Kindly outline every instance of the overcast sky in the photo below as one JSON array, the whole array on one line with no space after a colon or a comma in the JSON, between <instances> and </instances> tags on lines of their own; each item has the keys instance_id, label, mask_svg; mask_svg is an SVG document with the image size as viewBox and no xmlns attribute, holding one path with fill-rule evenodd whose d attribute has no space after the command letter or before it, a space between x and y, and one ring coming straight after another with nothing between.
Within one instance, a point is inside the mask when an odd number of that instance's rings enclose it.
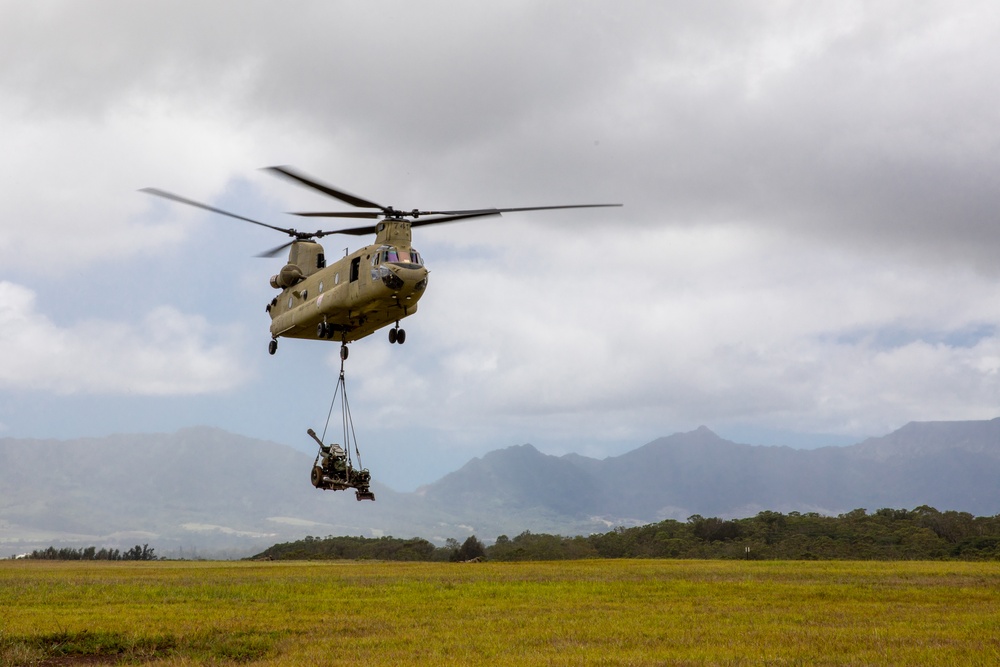
<instances>
[{"instance_id":1,"label":"overcast sky","mask_svg":"<svg viewBox=\"0 0 1000 667\"><path fill-rule=\"evenodd\" d=\"M886 434L912 420L988 419L1000 416L1000 48L1000 6L993 2L338 2L67 2L1 0L0 25L0 437L70 438L212 426L313 451L305 429L323 430L339 367L336 343L283 340L275 357L267 355L269 280L285 260L252 257L285 238L272 231L140 194L140 187L158 187L279 226L311 226L283 212L344 206L259 170L287 163L350 192L400 208L464 208L622 202L620 209L519 213L415 230L414 241L431 270L429 288L401 346L389 344L383 331L352 345L346 378L362 460L376 479L402 491L417 487L492 449L529 442L550 454L617 455L661 436L705 426L736 442L812 446ZM331 258L367 240L332 235L323 241Z\"/></svg>"}]
</instances>

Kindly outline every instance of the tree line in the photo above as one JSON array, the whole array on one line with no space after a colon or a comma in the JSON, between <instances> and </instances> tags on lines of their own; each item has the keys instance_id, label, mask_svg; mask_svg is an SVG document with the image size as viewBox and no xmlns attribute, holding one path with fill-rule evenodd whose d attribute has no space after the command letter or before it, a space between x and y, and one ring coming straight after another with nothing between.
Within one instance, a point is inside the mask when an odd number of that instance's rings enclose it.
<instances>
[{"instance_id":1,"label":"tree line","mask_svg":"<svg viewBox=\"0 0 1000 667\"><path fill-rule=\"evenodd\" d=\"M453 561L490 560L499 561L628 558L815 560L1000 560L1000 515L979 518L965 512L939 511L926 505L910 510L883 508L871 513L861 508L834 517L811 513L762 511L752 518L726 519L693 515L685 521L668 520L636 527L619 527L610 531L583 536L565 536L525 531L512 538L502 534L488 547L474 534L461 543L452 538L440 547L423 538L369 538L350 536L307 537L302 540L274 545L253 558L274 560L357 559L400 561ZM26 558L52 560L157 560L153 548L138 545L125 551L91 547L76 549L50 547L27 554Z\"/></svg>"},{"instance_id":2,"label":"tree line","mask_svg":"<svg viewBox=\"0 0 1000 667\"><path fill-rule=\"evenodd\" d=\"M141 546L137 545L123 552L118 549L98 548L92 546L80 549L64 548L57 549L51 546L43 550L36 550L22 557L25 558L43 560L87 560L110 561L146 561L157 560L153 549L146 544Z\"/></svg>"},{"instance_id":3,"label":"tree line","mask_svg":"<svg viewBox=\"0 0 1000 667\"><path fill-rule=\"evenodd\" d=\"M464 561L487 558L487 548L474 536L470 536L462 544L450 537L442 548L423 538L402 539L391 537L369 538L349 536L330 536L323 538L310 536L298 541L278 544L251 558L259 560L291 560L330 559L414 561Z\"/></svg>"},{"instance_id":4,"label":"tree line","mask_svg":"<svg viewBox=\"0 0 1000 667\"><path fill-rule=\"evenodd\" d=\"M883 508L871 513L862 508L834 517L811 513L762 511L753 517L729 520L693 515L685 521L668 520L636 527L620 527L605 533L570 537L525 531L512 538L500 534L492 545L485 546L474 534L460 544L452 538L441 548L421 538L308 537L304 540L275 545L256 557L275 559L362 559L448 561L489 560L502 561L601 558L671 558L803 560L1000 560L1000 516L977 517L965 512L939 511L927 505L910 510Z\"/></svg>"}]
</instances>

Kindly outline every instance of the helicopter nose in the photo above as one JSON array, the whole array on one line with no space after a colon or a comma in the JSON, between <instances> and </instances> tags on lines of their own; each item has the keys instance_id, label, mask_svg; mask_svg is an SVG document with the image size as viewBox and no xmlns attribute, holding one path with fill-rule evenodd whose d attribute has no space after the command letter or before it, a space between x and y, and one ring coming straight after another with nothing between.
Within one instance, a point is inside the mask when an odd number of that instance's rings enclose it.
<instances>
[{"instance_id":1,"label":"helicopter nose","mask_svg":"<svg viewBox=\"0 0 1000 667\"><path fill-rule=\"evenodd\" d=\"M426 268L422 267L416 268L400 268L400 277L404 282L405 286L414 292L422 291L427 286L427 276L428 272Z\"/></svg>"},{"instance_id":2,"label":"helicopter nose","mask_svg":"<svg viewBox=\"0 0 1000 667\"><path fill-rule=\"evenodd\" d=\"M426 287L428 270L424 267L410 268L392 265L387 269L389 270L382 273L382 282L388 287L398 292L403 292L410 293L423 291Z\"/></svg>"}]
</instances>

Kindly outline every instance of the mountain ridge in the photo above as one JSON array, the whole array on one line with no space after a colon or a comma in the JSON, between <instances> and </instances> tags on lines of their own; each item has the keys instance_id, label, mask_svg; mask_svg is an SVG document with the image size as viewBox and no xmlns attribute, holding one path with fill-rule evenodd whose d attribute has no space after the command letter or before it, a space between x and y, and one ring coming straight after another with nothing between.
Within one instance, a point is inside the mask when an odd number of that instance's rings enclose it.
<instances>
[{"instance_id":1,"label":"mountain ridge","mask_svg":"<svg viewBox=\"0 0 1000 667\"><path fill-rule=\"evenodd\" d=\"M447 538L463 539L473 532L485 540L526 530L571 535L698 515L725 518L752 516L763 510L834 515L858 508L911 508L924 505L982 515L1000 514L1000 418L974 422L912 422L887 435L848 446L802 450L784 446L745 445L725 440L706 427L660 438L620 455L597 459L576 454L548 455L528 443L491 451L412 493L398 493L375 482L376 503L358 503L350 493L316 491L307 480L313 457L286 445L240 436L207 427L190 427L171 434L126 434L66 441L0 438L0 556L53 545L122 546L148 542L164 554L210 552L230 555L312 535L345 535L422 537L441 543Z\"/></svg>"}]
</instances>

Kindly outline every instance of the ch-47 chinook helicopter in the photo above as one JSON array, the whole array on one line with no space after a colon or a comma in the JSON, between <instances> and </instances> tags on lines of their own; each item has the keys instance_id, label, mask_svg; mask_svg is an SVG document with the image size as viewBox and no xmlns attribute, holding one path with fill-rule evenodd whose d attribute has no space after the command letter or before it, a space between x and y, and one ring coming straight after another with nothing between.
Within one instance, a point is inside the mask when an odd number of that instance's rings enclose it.
<instances>
[{"instance_id":1,"label":"ch-47 chinook helicopter","mask_svg":"<svg viewBox=\"0 0 1000 667\"><path fill-rule=\"evenodd\" d=\"M459 210L397 210L348 193L310 178L288 167L278 166L267 170L359 208L373 210L297 213L293 215L312 217L359 218L379 220L373 225L326 231L304 232L265 223L210 206L156 188L145 188L144 192L272 229L289 235L293 240L262 253L258 257L273 257L288 247L288 261L270 281L272 287L282 291L265 307L271 318L269 354L276 354L278 337L341 341L341 359L347 359L347 344L365 337L386 326L396 324L388 333L390 343L403 344L407 336L399 321L417 312L417 305L428 285L428 271L421 256L411 245L411 229L415 227L495 215L508 212L617 206L622 204L598 204ZM363 235L375 234L375 242L328 264L324 248L315 240L331 234Z\"/></svg>"}]
</instances>

